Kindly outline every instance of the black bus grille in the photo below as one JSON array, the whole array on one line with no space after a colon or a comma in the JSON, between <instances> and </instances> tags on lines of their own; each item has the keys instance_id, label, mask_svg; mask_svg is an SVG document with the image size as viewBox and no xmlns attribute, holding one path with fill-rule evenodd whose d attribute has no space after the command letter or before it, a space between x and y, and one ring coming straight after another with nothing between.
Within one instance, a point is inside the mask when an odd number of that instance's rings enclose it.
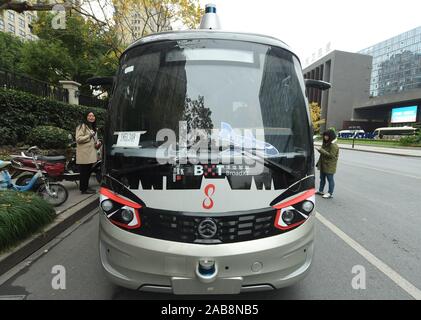
<instances>
[{"instance_id":1,"label":"black bus grille","mask_svg":"<svg viewBox=\"0 0 421 320\"><path fill-rule=\"evenodd\" d=\"M142 226L133 232L146 236L165 240L181 242L204 244L211 244L230 243L244 241L254 240L271 236L282 233L282 232L274 227L274 222L276 215L276 209L267 209L252 213L244 213L220 215L205 215L201 212L194 215L190 213L175 213L171 211L165 211L146 208L141 208L141 214ZM216 233L211 237L207 238L200 232L199 227L204 220L208 220L207 223L213 227L216 226L216 231L211 228Z\"/></svg>"}]
</instances>

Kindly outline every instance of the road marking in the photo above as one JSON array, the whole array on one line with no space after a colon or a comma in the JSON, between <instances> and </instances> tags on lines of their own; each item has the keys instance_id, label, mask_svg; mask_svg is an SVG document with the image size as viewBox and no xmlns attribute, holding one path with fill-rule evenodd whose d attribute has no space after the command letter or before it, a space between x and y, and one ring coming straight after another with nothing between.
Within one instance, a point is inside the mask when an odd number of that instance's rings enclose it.
<instances>
[{"instance_id":1,"label":"road marking","mask_svg":"<svg viewBox=\"0 0 421 320\"><path fill-rule=\"evenodd\" d=\"M2 295L4 296L0 296L0 300L23 300L27 297L24 295Z\"/></svg>"},{"instance_id":2,"label":"road marking","mask_svg":"<svg viewBox=\"0 0 421 320\"><path fill-rule=\"evenodd\" d=\"M373 170L385 173L398 175L410 178L417 179L421 180L421 177L415 176L399 173L395 171L391 171L380 169L373 167L361 165L357 165L346 161L341 161L340 163L361 168Z\"/></svg>"},{"instance_id":3,"label":"road marking","mask_svg":"<svg viewBox=\"0 0 421 320\"><path fill-rule=\"evenodd\" d=\"M395 271L382 261L376 257L366 249L357 242L350 237L328 220L322 216L318 211L316 215L318 220L335 234L347 244L356 251L370 263L378 269L407 293L411 296L417 300L421 300L421 290L417 288Z\"/></svg>"}]
</instances>

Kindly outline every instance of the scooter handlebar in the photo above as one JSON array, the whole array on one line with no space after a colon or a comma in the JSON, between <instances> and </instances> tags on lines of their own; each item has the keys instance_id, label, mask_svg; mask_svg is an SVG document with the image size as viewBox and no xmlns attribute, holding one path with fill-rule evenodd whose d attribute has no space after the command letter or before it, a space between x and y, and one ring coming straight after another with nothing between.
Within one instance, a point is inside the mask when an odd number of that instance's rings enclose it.
<instances>
[{"instance_id":1,"label":"scooter handlebar","mask_svg":"<svg viewBox=\"0 0 421 320\"><path fill-rule=\"evenodd\" d=\"M33 146L31 147L26 151L29 153L33 153L39 151L39 148L37 146Z\"/></svg>"}]
</instances>

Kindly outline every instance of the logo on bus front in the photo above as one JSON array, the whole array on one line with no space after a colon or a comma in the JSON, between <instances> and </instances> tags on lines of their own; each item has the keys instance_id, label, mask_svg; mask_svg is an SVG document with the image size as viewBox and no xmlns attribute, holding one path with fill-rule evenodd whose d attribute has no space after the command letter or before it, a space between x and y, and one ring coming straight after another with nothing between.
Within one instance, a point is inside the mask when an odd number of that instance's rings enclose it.
<instances>
[{"instance_id":1,"label":"logo on bus front","mask_svg":"<svg viewBox=\"0 0 421 320\"><path fill-rule=\"evenodd\" d=\"M216 188L214 184L209 184L205 187L204 192L206 196L207 197L203 200L202 205L203 208L209 210L213 208L214 204L214 202L212 198L211 198L215 192Z\"/></svg>"},{"instance_id":2,"label":"logo on bus front","mask_svg":"<svg viewBox=\"0 0 421 320\"><path fill-rule=\"evenodd\" d=\"M207 218L204 220L202 220L198 226L198 233L202 238L206 239L210 239L214 237L217 233L218 229L216 222L213 219Z\"/></svg>"}]
</instances>

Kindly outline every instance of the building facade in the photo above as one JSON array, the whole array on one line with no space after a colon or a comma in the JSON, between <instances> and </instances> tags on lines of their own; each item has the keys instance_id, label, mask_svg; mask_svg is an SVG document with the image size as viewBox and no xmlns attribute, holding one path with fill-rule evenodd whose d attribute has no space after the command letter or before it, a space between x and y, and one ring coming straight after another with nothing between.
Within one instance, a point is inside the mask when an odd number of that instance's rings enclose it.
<instances>
[{"instance_id":1,"label":"building facade","mask_svg":"<svg viewBox=\"0 0 421 320\"><path fill-rule=\"evenodd\" d=\"M317 89L310 89L307 91L309 102L317 102L321 107L321 117L324 121L320 127L322 132L327 128L333 127L339 130L343 128L344 121L351 119L353 115L353 106L357 105L367 100L369 93L370 80L372 61L372 57L367 55L340 51L335 50L319 60L315 62L303 70L305 79L313 79L326 81L332 83L332 89L323 92Z\"/></svg>"},{"instance_id":2,"label":"building facade","mask_svg":"<svg viewBox=\"0 0 421 320\"><path fill-rule=\"evenodd\" d=\"M143 36L157 32L171 30L170 19L164 19L161 17L164 13L145 12L145 9L140 5L138 6L134 5L127 14L123 9L120 14L117 6L114 18L118 27L120 39L125 45L129 45Z\"/></svg>"},{"instance_id":3,"label":"building facade","mask_svg":"<svg viewBox=\"0 0 421 320\"><path fill-rule=\"evenodd\" d=\"M332 127L339 129L354 129L358 128L368 131L374 131L375 128L387 126L412 126L421 122L421 26L369 47L356 53L336 51L315 62L304 70L305 78L324 80L332 83L332 88L328 91L323 93L318 90L310 89L308 95L310 102L317 102L322 106L321 117L327 122L321 129Z\"/></svg>"},{"instance_id":4,"label":"building facade","mask_svg":"<svg viewBox=\"0 0 421 320\"><path fill-rule=\"evenodd\" d=\"M379 43L360 51L360 53L373 56L373 67L371 76L370 91L370 96L375 97L409 91L415 89L421 89L421 27L419 27Z\"/></svg>"},{"instance_id":5,"label":"building facade","mask_svg":"<svg viewBox=\"0 0 421 320\"><path fill-rule=\"evenodd\" d=\"M373 120L381 121L388 126L411 126L417 123L421 122L421 27L419 27L386 40L360 51L359 52L373 56L373 65L370 84L370 94L368 99L364 102L354 106L353 120ZM412 117L406 117L407 121L397 121L393 115L399 114L401 111L408 112L408 108L412 108Z\"/></svg>"},{"instance_id":6,"label":"building facade","mask_svg":"<svg viewBox=\"0 0 421 320\"><path fill-rule=\"evenodd\" d=\"M14 35L22 39L30 40L34 40L39 39L31 32L31 24L37 18L36 12L30 12L28 11L21 13L16 12L12 10L3 10L0 14L0 32L6 32Z\"/></svg>"}]
</instances>

